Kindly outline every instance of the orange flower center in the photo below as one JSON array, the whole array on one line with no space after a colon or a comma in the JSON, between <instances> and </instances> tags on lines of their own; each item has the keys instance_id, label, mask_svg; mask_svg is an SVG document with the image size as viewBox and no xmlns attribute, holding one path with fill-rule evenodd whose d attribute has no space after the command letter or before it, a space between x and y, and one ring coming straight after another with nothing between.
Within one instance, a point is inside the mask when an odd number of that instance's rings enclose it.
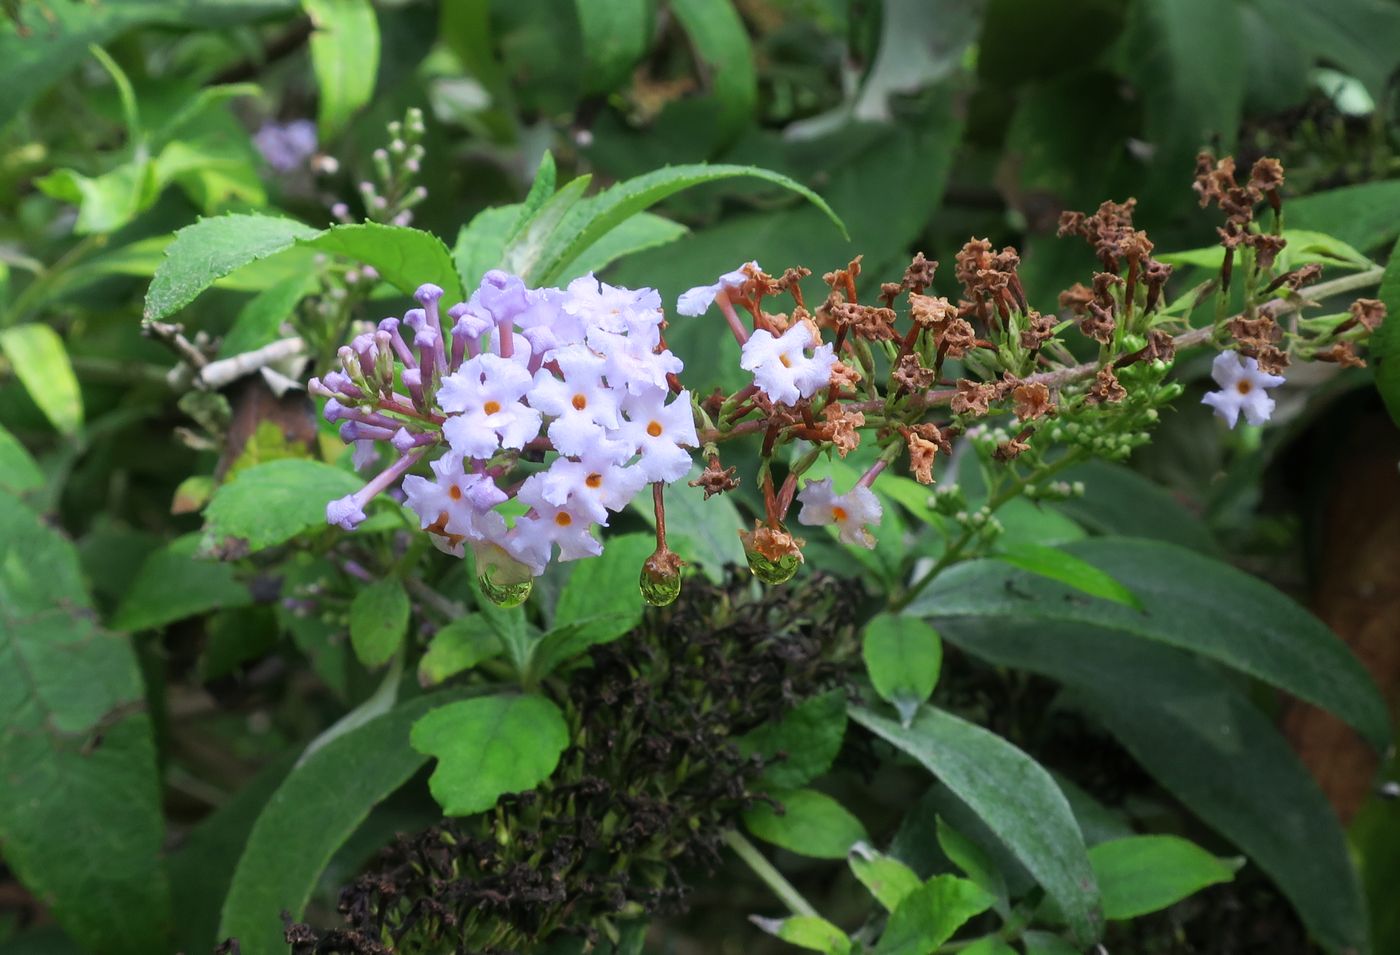
<instances>
[{"instance_id":1,"label":"orange flower center","mask_svg":"<svg viewBox=\"0 0 1400 955\"><path fill-rule=\"evenodd\" d=\"M648 425L646 429L647 433L653 437L660 437L663 432L663 426L657 421L653 420Z\"/></svg>"},{"instance_id":2,"label":"orange flower center","mask_svg":"<svg viewBox=\"0 0 1400 955\"><path fill-rule=\"evenodd\" d=\"M1239 393L1243 395L1249 394L1252 390L1252 383L1246 379L1238 382L1236 387Z\"/></svg>"},{"instance_id":3,"label":"orange flower center","mask_svg":"<svg viewBox=\"0 0 1400 955\"><path fill-rule=\"evenodd\" d=\"M602 480L602 475L598 473L591 473L586 477L585 482L588 487L595 489L601 486Z\"/></svg>"},{"instance_id":4,"label":"orange flower center","mask_svg":"<svg viewBox=\"0 0 1400 955\"><path fill-rule=\"evenodd\" d=\"M484 404L483 409L487 415L493 415L499 413L502 407L498 401L490 400Z\"/></svg>"},{"instance_id":5,"label":"orange flower center","mask_svg":"<svg viewBox=\"0 0 1400 955\"><path fill-rule=\"evenodd\" d=\"M834 520L838 523L843 523L847 521L849 516L847 512L844 508L837 506L833 506L832 511Z\"/></svg>"},{"instance_id":6,"label":"orange flower center","mask_svg":"<svg viewBox=\"0 0 1400 955\"><path fill-rule=\"evenodd\" d=\"M791 367L791 362L787 355L784 354L779 356L780 363L786 368Z\"/></svg>"},{"instance_id":7,"label":"orange flower center","mask_svg":"<svg viewBox=\"0 0 1400 955\"><path fill-rule=\"evenodd\" d=\"M452 500L457 501L461 500L462 494L460 487L455 484L449 487L448 494Z\"/></svg>"},{"instance_id":8,"label":"orange flower center","mask_svg":"<svg viewBox=\"0 0 1400 955\"><path fill-rule=\"evenodd\" d=\"M576 410L583 411L587 406L587 399L585 395L581 394L575 394L572 399L572 405Z\"/></svg>"},{"instance_id":9,"label":"orange flower center","mask_svg":"<svg viewBox=\"0 0 1400 955\"><path fill-rule=\"evenodd\" d=\"M554 518L556 524L561 527L569 527L573 522L571 515L566 512L561 511L556 514Z\"/></svg>"}]
</instances>

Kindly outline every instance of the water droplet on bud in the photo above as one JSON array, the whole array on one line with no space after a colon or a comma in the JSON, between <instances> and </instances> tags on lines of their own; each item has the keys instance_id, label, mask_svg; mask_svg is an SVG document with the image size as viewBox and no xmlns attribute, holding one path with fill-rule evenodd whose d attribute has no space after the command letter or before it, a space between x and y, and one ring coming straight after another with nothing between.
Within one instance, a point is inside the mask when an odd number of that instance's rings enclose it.
<instances>
[{"instance_id":1,"label":"water droplet on bud","mask_svg":"<svg viewBox=\"0 0 1400 955\"><path fill-rule=\"evenodd\" d=\"M480 591L494 604L503 608L519 606L528 598L533 586L533 577L529 568L512 557L498 545L473 542L472 549L477 571L477 581Z\"/></svg>"},{"instance_id":2,"label":"water droplet on bud","mask_svg":"<svg viewBox=\"0 0 1400 955\"><path fill-rule=\"evenodd\" d=\"M676 600L681 590L682 582L680 571L683 561L662 544L644 563L639 580L640 589L644 600L652 606L667 606Z\"/></svg>"},{"instance_id":3,"label":"water droplet on bud","mask_svg":"<svg viewBox=\"0 0 1400 955\"><path fill-rule=\"evenodd\" d=\"M518 606L526 600L532 591L533 579L515 583L497 583L489 569L478 575L477 580L481 592L496 606L507 609Z\"/></svg>"},{"instance_id":4,"label":"water droplet on bud","mask_svg":"<svg viewBox=\"0 0 1400 955\"><path fill-rule=\"evenodd\" d=\"M767 584L782 584L790 580L796 573L803 560L800 554L789 554L774 560L756 551L750 551L746 556L751 571L759 580Z\"/></svg>"},{"instance_id":5,"label":"water droplet on bud","mask_svg":"<svg viewBox=\"0 0 1400 955\"><path fill-rule=\"evenodd\" d=\"M749 566L754 575L765 584L781 584L791 580L804 560L801 549L805 541L788 533L783 525L770 526L757 521L753 530L740 532Z\"/></svg>"}]
</instances>

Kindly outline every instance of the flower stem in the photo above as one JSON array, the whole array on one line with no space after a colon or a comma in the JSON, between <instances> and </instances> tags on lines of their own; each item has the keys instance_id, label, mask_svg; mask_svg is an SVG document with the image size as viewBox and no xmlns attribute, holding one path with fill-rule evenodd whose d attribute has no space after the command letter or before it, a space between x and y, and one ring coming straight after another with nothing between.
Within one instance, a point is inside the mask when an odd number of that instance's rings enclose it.
<instances>
[{"instance_id":1,"label":"flower stem","mask_svg":"<svg viewBox=\"0 0 1400 955\"><path fill-rule=\"evenodd\" d=\"M814 917L819 916L815 909L758 850L752 843L735 830L728 830L723 837L725 842L774 893L788 908L794 915Z\"/></svg>"}]
</instances>

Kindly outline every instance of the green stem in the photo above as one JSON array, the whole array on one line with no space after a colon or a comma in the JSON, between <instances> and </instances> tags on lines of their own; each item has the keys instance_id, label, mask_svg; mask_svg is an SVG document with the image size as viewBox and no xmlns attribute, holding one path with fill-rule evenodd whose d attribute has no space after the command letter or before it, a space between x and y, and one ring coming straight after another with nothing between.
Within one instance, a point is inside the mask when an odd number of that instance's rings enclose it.
<instances>
[{"instance_id":1,"label":"green stem","mask_svg":"<svg viewBox=\"0 0 1400 955\"><path fill-rule=\"evenodd\" d=\"M88 235L78 242L45 271L34 279L19 295L0 321L0 326L16 324L25 317L31 308L44 300L64 273L95 248L105 245L108 237L104 235Z\"/></svg>"},{"instance_id":2,"label":"green stem","mask_svg":"<svg viewBox=\"0 0 1400 955\"><path fill-rule=\"evenodd\" d=\"M943 554L933 566L916 580L902 593L890 600L889 611L897 611L903 609L934 579L949 566L963 559L963 551L977 533L970 526L951 544L946 548ZM989 499L987 505L989 512L994 513L1001 507L1020 495L1028 484L1039 482L1073 464L1082 460L1082 454L1073 449L1054 462L1038 469L1012 483Z\"/></svg>"},{"instance_id":3,"label":"green stem","mask_svg":"<svg viewBox=\"0 0 1400 955\"><path fill-rule=\"evenodd\" d=\"M779 898L794 915L814 917L818 917L817 911L748 840L735 830L728 830L723 837L724 841Z\"/></svg>"}]
</instances>

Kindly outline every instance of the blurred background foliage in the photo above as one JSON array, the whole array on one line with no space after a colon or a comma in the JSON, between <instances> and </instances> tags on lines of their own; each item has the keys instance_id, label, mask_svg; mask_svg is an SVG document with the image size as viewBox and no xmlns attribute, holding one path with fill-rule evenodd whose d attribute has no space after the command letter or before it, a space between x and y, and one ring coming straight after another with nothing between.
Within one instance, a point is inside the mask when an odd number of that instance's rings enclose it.
<instances>
[{"instance_id":1,"label":"blurred background foliage","mask_svg":"<svg viewBox=\"0 0 1400 955\"><path fill-rule=\"evenodd\" d=\"M1031 303L1051 311L1057 293L1095 270L1089 249L1054 237L1058 212L1136 196L1140 222L1163 251L1212 245L1215 233L1188 186L1197 149L1281 157L1288 170L1287 226L1328 232L1367 254L1382 256L1400 233L1399 3L1383 0L698 0L382 0L370 5L330 0L6 0L0 56L0 331L41 321L61 333L71 363L51 355L29 370L43 385L26 388L13 349L0 366L0 420L40 457L41 479L0 478L40 501L75 539L99 607L111 611L129 595L143 560L168 538L198 529L198 516L180 511L177 489L227 449L170 441L172 429L198 429L198 408L175 409L164 381L169 351L140 332L141 297L173 231L216 212L272 208L320 226L338 202L357 220L386 124L421 106L427 118L416 225L452 240L483 209L521 200L545 150L553 151L565 180L588 172L601 185L673 163L710 161L757 164L798 178L822 194L850 228L848 242L812 207L759 182L731 181L688 191L657 210L670 220L605 275L616 283L659 287L665 300L752 257L770 271L805 264L819 275L860 254L873 281L897 277L913 250L944 261L973 234L1020 248ZM1400 567L1396 527L1398 439L1363 371L1325 371L1284 405L1283 426L1265 435L1222 433L1207 415L1173 416L1133 464L1203 518L1228 553L1313 606L1373 664L1394 667L1395 590L1359 609L1347 594L1358 568ZM216 617L217 625L140 648L147 683L170 694L160 725L208 702L181 684L207 684L222 707L166 752L173 819L197 820L211 774L230 792L327 721L336 700L285 694L272 721L238 709L253 691L244 664L266 652L271 610L256 604ZM1400 858L1396 806L1369 798L1354 766L1338 770L1327 731L1292 711L1280 716L1353 827L1373 901L1376 951L1400 951L1400 917L1391 900ZM289 257L226 283L185 315L189 328L225 335L255 301L299 302L309 260ZM711 325L680 320L667 332L694 388L736 383L737 349ZM337 161L275 170L253 142L260 127L314 118L321 154ZM0 911L0 935L23 919L24 902ZM369 691L349 678L331 696L353 700ZM327 888L353 869L353 851L326 875ZM391 817L357 851L394 827Z\"/></svg>"}]
</instances>

